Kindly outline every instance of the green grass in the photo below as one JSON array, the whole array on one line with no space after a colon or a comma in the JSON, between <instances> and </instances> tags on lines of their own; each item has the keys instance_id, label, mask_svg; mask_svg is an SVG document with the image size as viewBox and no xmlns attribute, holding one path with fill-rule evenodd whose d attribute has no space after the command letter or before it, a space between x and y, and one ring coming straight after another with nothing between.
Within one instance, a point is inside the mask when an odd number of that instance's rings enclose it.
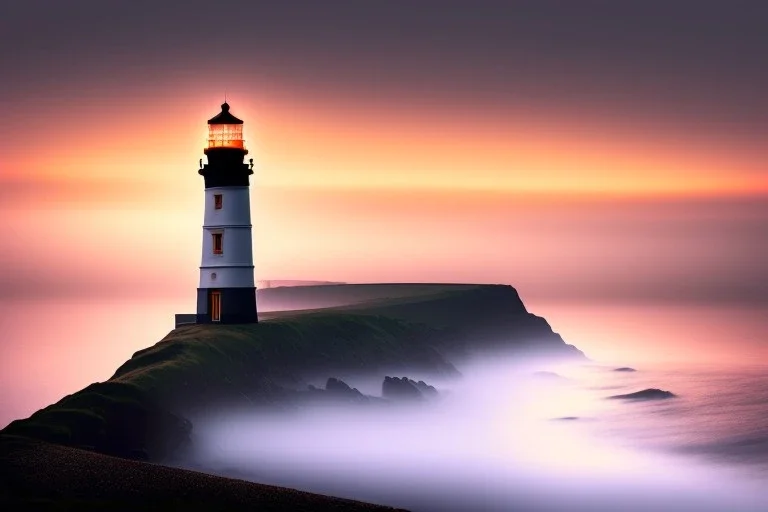
<instances>
[{"instance_id":1,"label":"green grass","mask_svg":"<svg viewBox=\"0 0 768 512\"><path fill-rule=\"evenodd\" d=\"M95 383L76 393L66 396L58 402L35 413L28 419L14 421L3 430L3 434L18 435L64 445L80 447L119 456L142 459L152 457L159 458L172 452L178 444L186 442L191 426L186 420L170 413L153 398L151 394L131 383L109 382Z\"/></svg>"},{"instance_id":2,"label":"green grass","mask_svg":"<svg viewBox=\"0 0 768 512\"><path fill-rule=\"evenodd\" d=\"M307 373L339 371L374 371L382 368L413 365L437 373L452 373L456 370L439 355L430 343L436 335L435 331L425 326L387 317L333 313L306 315L289 319L281 319L250 325L203 325L185 326L173 331L155 346L138 352L117 370L111 381L130 383L146 391L157 392L165 396L177 394L189 389L214 385L251 386L264 379L300 379Z\"/></svg>"}]
</instances>

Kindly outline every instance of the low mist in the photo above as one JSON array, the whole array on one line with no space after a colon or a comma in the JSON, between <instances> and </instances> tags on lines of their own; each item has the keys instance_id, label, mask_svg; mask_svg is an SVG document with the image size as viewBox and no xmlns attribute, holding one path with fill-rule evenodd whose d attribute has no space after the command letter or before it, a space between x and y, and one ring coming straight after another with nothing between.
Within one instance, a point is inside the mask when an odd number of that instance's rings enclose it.
<instances>
[{"instance_id":1,"label":"low mist","mask_svg":"<svg viewBox=\"0 0 768 512\"><path fill-rule=\"evenodd\" d=\"M626 412L625 421L635 421L633 415L650 414L650 409L604 399L611 394L612 370L591 365L513 364L500 360L477 362L462 370L463 377L449 382L426 381L439 389L439 398L415 402L374 400L365 404L312 404L287 412L234 412L194 418L194 449L182 466L225 476L421 511L517 510L536 511L639 511L656 510L739 511L764 510L768 494L759 489L765 482L747 479L738 468L719 466L631 446L617 437L606 436L603 418L617 408ZM381 377L377 390L371 378L345 381L365 394L381 396ZM423 376L407 375L418 380Z\"/></svg>"}]
</instances>

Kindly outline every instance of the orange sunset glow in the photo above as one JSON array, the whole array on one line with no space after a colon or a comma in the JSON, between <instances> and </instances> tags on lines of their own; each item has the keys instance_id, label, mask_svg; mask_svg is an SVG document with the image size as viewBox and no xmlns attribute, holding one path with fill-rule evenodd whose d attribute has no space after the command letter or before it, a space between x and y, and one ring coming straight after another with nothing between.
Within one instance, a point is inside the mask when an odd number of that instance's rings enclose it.
<instances>
[{"instance_id":1,"label":"orange sunset glow","mask_svg":"<svg viewBox=\"0 0 768 512\"><path fill-rule=\"evenodd\" d=\"M505 113L445 106L413 111L371 108L363 104L337 105L338 100L326 104L259 95L257 105L245 95L236 112L247 120L245 131L246 143L259 167L258 183L267 186L342 188L387 188L507 191L513 193L654 196L732 195L766 193L768 185L762 166L763 150L740 151L737 145L706 145L706 134L677 133L662 122L642 130L627 122L618 126L609 119L579 119L543 110ZM193 162L205 144L204 105L217 105L217 98L204 95L181 97L170 92L148 101L132 98L130 107L115 106L113 99L101 98L87 108L53 107L34 125L45 145L14 139L8 142L12 158L7 180L64 186L116 181L165 183L181 176L183 160ZM145 122L162 110L163 123ZM67 118L67 130L56 122ZM110 174L105 174L104 163L109 162ZM68 191L55 199L69 199ZM34 163L26 156L35 151ZM196 105L192 112L184 105Z\"/></svg>"}]
</instances>

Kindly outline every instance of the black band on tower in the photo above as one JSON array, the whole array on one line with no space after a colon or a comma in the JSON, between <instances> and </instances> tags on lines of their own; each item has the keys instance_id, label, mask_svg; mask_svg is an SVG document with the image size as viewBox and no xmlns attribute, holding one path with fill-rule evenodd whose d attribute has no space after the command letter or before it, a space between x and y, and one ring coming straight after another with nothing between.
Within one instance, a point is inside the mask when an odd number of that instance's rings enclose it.
<instances>
[{"instance_id":1,"label":"black band on tower","mask_svg":"<svg viewBox=\"0 0 768 512\"><path fill-rule=\"evenodd\" d=\"M210 148L205 151L208 161L198 172L204 179L206 188L230 186L249 186L249 177L253 172L249 165L243 162L244 158L247 153L245 149L227 148Z\"/></svg>"}]
</instances>

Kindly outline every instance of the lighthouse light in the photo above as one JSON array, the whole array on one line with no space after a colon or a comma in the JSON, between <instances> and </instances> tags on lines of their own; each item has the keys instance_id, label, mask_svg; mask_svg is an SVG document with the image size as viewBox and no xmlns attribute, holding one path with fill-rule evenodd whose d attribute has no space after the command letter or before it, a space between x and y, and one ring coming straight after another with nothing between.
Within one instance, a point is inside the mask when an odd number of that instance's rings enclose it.
<instances>
[{"instance_id":1,"label":"lighthouse light","mask_svg":"<svg viewBox=\"0 0 768 512\"><path fill-rule=\"evenodd\" d=\"M235 148L244 149L243 132L243 128L242 124L209 124L208 148Z\"/></svg>"}]
</instances>

